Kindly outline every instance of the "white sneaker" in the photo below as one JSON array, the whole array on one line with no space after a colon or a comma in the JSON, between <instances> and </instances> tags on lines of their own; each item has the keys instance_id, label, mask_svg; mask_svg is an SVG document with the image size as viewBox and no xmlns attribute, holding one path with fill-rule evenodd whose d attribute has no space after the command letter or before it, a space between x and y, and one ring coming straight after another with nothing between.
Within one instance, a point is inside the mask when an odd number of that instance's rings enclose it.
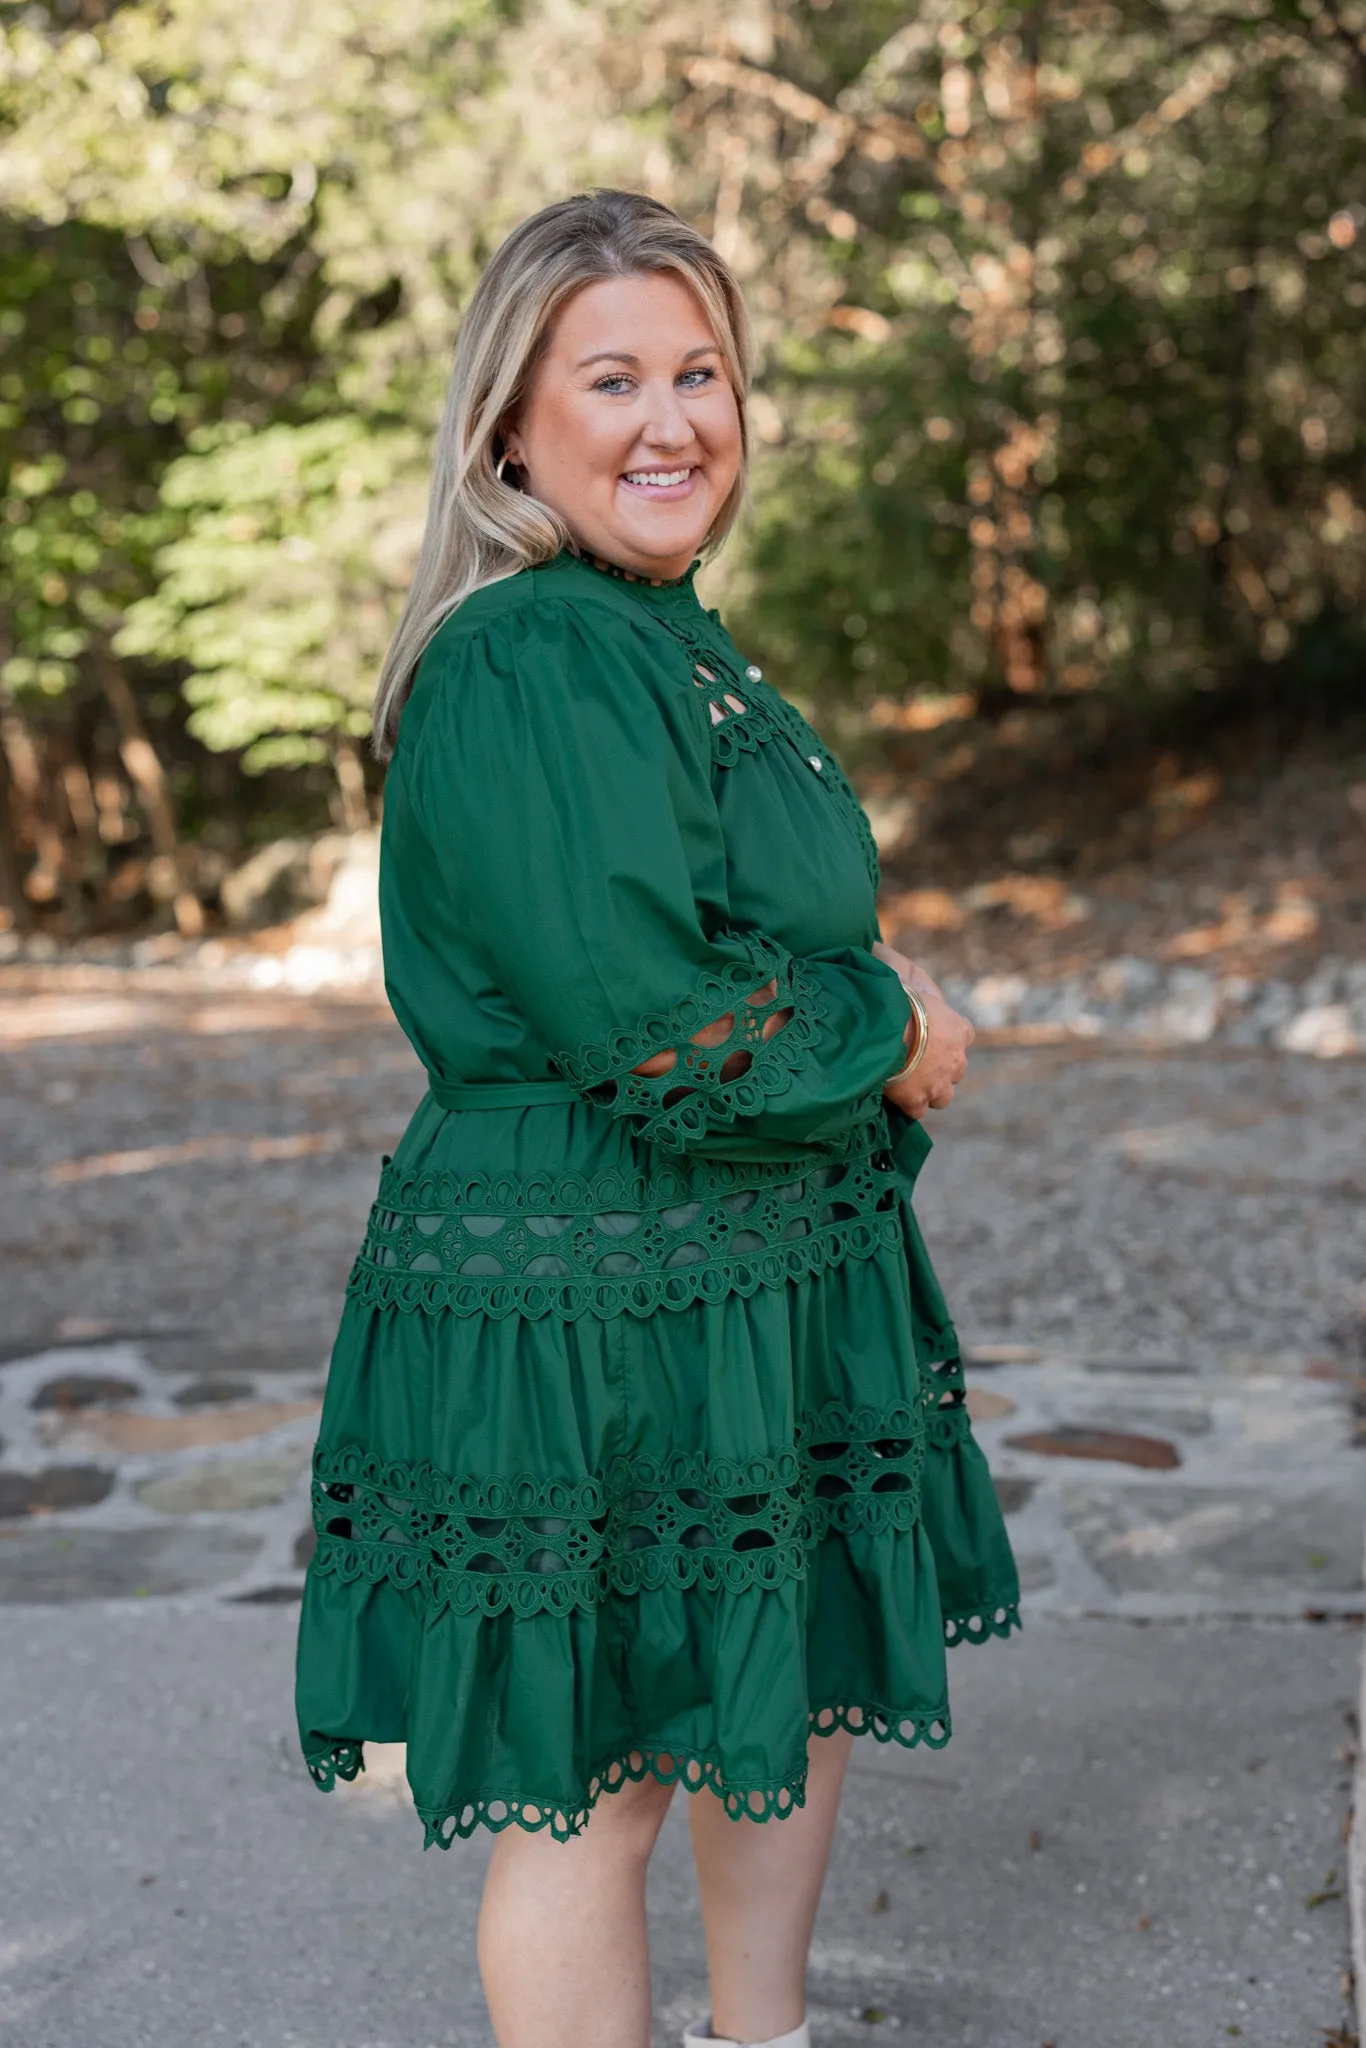
<instances>
[{"instance_id":1,"label":"white sneaker","mask_svg":"<svg viewBox=\"0 0 1366 2048\"><path fill-rule=\"evenodd\" d=\"M683 2048L811 2048L809 2024L805 2021L795 2030L762 2043L740 2043L728 2037L718 2037L712 2034L709 2021L688 2029L683 2038Z\"/></svg>"}]
</instances>

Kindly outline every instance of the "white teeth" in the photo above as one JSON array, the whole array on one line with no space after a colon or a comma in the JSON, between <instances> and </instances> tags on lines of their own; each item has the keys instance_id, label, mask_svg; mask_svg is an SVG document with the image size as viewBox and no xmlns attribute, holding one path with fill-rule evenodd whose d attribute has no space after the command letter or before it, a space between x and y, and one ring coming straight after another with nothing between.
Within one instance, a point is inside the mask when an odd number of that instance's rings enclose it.
<instances>
[{"instance_id":1,"label":"white teeth","mask_svg":"<svg viewBox=\"0 0 1366 2048\"><path fill-rule=\"evenodd\" d=\"M662 487L672 486L686 481L691 472L688 468L675 472L625 472L626 480L632 483Z\"/></svg>"}]
</instances>

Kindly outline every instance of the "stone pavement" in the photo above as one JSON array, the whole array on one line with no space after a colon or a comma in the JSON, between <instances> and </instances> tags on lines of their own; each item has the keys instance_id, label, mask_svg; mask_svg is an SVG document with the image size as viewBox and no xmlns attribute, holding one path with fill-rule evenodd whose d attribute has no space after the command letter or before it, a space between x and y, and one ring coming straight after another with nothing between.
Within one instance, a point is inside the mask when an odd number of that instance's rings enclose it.
<instances>
[{"instance_id":1,"label":"stone pavement","mask_svg":"<svg viewBox=\"0 0 1366 2048\"><path fill-rule=\"evenodd\" d=\"M935 2048L1183 2048L1235 2037L1260 2048L1320 2048L1345 2017L1344 1818L1362 1610L1361 1265L1360 1064L1262 1052L1155 1056L1100 1046L985 1051L924 1175L922 1216L973 1352L971 1400L1012 1527L1028 1594L1022 1640L954 1652L955 1741L939 1756L860 1744L814 1961L813 2015L821 2048L902 2037ZM0 2038L16 2047L487 2048L471 1943L483 1844L423 1856L394 1751L331 1800L314 1793L294 1750L289 1697L295 1602L308 1545L307 1466L331 1323L378 1165L419 1088L391 1024L365 1004L135 999L118 1011L75 997L11 1025L3 1105L5 1322L0 1367L0 1714L12 1757L0 1803ZM652 1879L661 2043L705 2000L680 1796Z\"/></svg>"}]
</instances>

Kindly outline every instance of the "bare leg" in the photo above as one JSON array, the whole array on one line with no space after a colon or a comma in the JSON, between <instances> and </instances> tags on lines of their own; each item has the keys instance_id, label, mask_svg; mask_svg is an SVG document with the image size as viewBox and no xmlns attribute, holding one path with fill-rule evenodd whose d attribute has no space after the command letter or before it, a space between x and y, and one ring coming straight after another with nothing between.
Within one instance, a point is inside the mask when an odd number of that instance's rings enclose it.
<instances>
[{"instance_id":1,"label":"bare leg","mask_svg":"<svg viewBox=\"0 0 1366 2048\"><path fill-rule=\"evenodd\" d=\"M804 2018L807 1959L852 1738L841 1732L810 1740L806 1806L782 1819L732 1821L720 1800L706 1790L691 1796L690 1819L708 1953L714 2033L743 2042L765 2042L798 2028Z\"/></svg>"},{"instance_id":2,"label":"bare leg","mask_svg":"<svg viewBox=\"0 0 1366 2048\"><path fill-rule=\"evenodd\" d=\"M582 1835L565 1842L512 1827L497 1837L486 1880L478 1925L479 1966L498 2048L648 2048L650 2033L649 1953L645 1914L645 1871L673 1789L647 1779L601 1797Z\"/></svg>"}]
</instances>

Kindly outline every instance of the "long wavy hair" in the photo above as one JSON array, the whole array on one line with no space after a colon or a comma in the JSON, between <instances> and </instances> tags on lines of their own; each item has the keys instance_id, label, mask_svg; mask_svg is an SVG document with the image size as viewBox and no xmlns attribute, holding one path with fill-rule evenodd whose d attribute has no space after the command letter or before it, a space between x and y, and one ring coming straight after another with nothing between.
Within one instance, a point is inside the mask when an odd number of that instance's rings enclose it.
<instances>
[{"instance_id":1,"label":"long wavy hair","mask_svg":"<svg viewBox=\"0 0 1366 2048\"><path fill-rule=\"evenodd\" d=\"M582 287L608 278L672 272L692 289L709 321L736 397L741 429L742 463L733 486L703 541L704 553L714 553L730 530L743 501L749 444L746 404L752 372L754 343L739 284L732 270L705 237L663 204L644 195L610 189L581 194L546 208L520 225L502 244L483 273L459 328L449 388L437 439L427 522L411 585L381 671L374 712L374 750L381 760L390 756L419 659L441 623L473 590L556 556L573 538L557 513L497 475L502 429L517 414L560 308Z\"/></svg>"}]
</instances>

